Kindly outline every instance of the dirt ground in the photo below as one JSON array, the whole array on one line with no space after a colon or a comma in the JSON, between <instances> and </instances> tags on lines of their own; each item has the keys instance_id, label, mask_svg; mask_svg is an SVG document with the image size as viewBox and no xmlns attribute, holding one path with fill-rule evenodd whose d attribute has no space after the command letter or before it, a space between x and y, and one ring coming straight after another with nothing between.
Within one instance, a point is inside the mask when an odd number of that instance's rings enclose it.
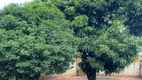
<instances>
[{"instance_id":1,"label":"dirt ground","mask_svg":"<svg viewBox=\"0 0 142 80\"><path fill-rule=\"evenodd\" d=\"M142 80L142 78L137 78L123 77L112 77L108 76L110 77L106 76L108 77L101 76L97 76L97 80ZM50 79L51 80L86 80L88 79L84 76L80 76L76 77L68 78L64 78ZM48 78L47 80L49 80Z\"/></svg>"}]
</instances>

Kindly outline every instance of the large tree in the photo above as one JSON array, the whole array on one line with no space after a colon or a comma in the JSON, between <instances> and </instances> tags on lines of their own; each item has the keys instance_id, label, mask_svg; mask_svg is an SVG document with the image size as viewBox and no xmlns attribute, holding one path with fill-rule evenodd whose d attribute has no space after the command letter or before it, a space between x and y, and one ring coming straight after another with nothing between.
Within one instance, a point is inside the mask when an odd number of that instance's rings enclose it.
<instances>
[{"instance_id":1,"label":"large tree","mask_svg":"<svg viewBox=\"0 0 142 80\"><path fill-rule=\"evenodd\" d=\"M62 73L69 69L70 68L70 64L74 61L75 54L77 51L76 47L77 41L77 37L76 39L73 35L74 31L69 28L70 24L70 23L67 19L66 21L64 14L52 4L50 3L39 2L41 3L31 2L33 3L28 3L24 5L20 6L16 4L12 4L5 7L0 12L0 79L3 80L38 80L41 74L52 74L56 73L57 74Z\"/></svg>"},{"instance_id":2,"label":"large tree","mask_svg":"<svg viewBox=\"0 0 142 80\"><path fill-rule=\"evenodd\" d=\"M54 3L59 9L65 13L66 19L70 20L72 25L71 24L71 29L73 29L75 33L74 35L81 38L83 40L82 41L78 47L79 52L80 50L82 61L80 64L81 69L86 73L89 80L95 80L96 78L96 72L103 71L107 74L110 74L115 72L119 72L134 61L137 57L138 47L138 41L131 35L141 35L141 32L139 32L141 29L141 20L142 13L141 15L142 7L142 0L134 0L136 1L130 0L40 0L46 2L50 1Z\"/></svg>"},{"instance_id":3,"label":"large tree","mask_svg":"<svg viewBox=\"0 0 142 80\"><path fill-rule=\"evenodd\" d=\"M85 15L87 16L89 20L88 21L88 25L90 26L94 26L98 28L105 24L109 24L114 20L118 19L124 21L125 21L125 27L130 30L130 33L135 35L140 36L142 35L141 31L142 29L141 24L142 26L141 20L142 22L141 16L142 18L142 12L141 14L142 8L142 0L110 0L50 0L55 4L59 7L58 8L64 12L66 16L66 18L72 21L75 17L81 15ZM49 1L47 0L40 0L43 1Z\"/></svg>"},{"instance_id":4,"label":"large tree","mask_svg":"<svg viewBox=\"0 0 142 80\"><path fill-rule=\"evenodd\" d=\"M106 75L110 75L112 73L118 73L122 71L125 67L129 65L134 61L137 59L138 47L138 42L134 37L130 36L126 30L123 30L124 26L120 21L114 21L112 25L108 28L103 29L98 32L99 31L94 30L94 32L96 31L97 33L88 37L86 37L81 41L85 41L79 45L79 48L78 48L81 53L82 62L79 65L83 71L85 73L86 73L89 80L96 80L96 73L102 71L106 73ZM91 33L93 33L92 30Z\"/></svg>"}]
</instances>

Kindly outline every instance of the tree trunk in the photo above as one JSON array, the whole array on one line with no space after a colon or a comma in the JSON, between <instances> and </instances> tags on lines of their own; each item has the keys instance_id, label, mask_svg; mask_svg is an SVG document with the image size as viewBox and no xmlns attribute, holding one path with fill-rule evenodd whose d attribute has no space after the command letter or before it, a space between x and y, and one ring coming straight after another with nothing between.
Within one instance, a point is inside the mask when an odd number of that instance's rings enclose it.
<instances>
[{"instance_id":1,"label":"tree trunk","mask_svg":"<svg viewBox=\"0 0 142 80\"><path fill-rule=\"evenodd\" d=\"M87 74L87 76L88 80L96 80L96 73L92 73L94 74Z\"/></svg>"}]
</instances>

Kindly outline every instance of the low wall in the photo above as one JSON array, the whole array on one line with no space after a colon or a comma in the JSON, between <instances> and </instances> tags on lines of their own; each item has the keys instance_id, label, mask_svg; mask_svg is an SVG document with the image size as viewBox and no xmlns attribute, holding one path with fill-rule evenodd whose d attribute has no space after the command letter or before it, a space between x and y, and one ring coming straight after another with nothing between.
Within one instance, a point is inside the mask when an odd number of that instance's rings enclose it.
<instances>
[{"instance_id":1,"label":"low wall","mask_svg":"<svg viewBox=\"0 0 142 80\"><path fill-rule=\"evenodd\" d=\"M74 67L73 68L68 70L64 73L59 75L55 74L56 75L42 75L40 80L50 80L51 78L51 80L55 79L59 79L67 77L73 77L77 76L77 71L76 73L77 69L77 65L76 60L73 65L70 65Z\"/></svg>"},{"instance_id":2,"label":"low wall","mask_svg":"<svg viewBox=\"0 0 142 80\"><path fill-rule=\"evenodd\" d=\"M140 56L139 59L130 65L126 67L121 73L118 74L114 73L114 74L111 74L111 76L121 76L121 77L141 77L142 76L142 66L140 66L140 61L142 61L142 57ZM97 73L97 75L105 76L105 73L104 72ZM80 73L78 73L78 75L84 75L81 72ZM79 62L81 62L81 60L78 60ZM142 63L142 62L141 63ZM142 65L142 64L141 64Z\"/></svg>"},{"instance_id":3,"label":"low wall","mask_svg":"<svg viewBox=\"0 0 142 80\"><path fill-rule=\"evenodd\" d=\"M125 70L118 74L116 73L111 74L111 76L115 76L124 77L140 77L140 65L138 64L132 63L134 64L132 64L124 69ZM105 76L105 73L101 72L99 73L98 74L98 75L102 75Z\"/></svg>"},{"instance_id":4,"label":"low wall","mask_svg":"<svg viewBox=\"0 0 142 80\"><path fill-rule=\"evenodd\" d=\"M138 59L137 61L133 63L129 66L124 69L124 71L120 72L122 73L116 74L117 73L111 74L111 76L115 76L128 77L142 77L142 65L141 67L142 63L142 57L139 57L139 61ZM77 59L73 65L72 64L73 68L64 73L60 75L54 75L44 76L40 77L43 78L40 80L45 80L49 79L47 80L55 78L60 78L65 77L63 78L68 77L74 77L75 76L86 75L81 72L78 72L81 70L78 70L78 65L77 64L82 61L80 60L82 59L78 58ZM105 73L101 72L96 74L100 76L105 76Z\"/></svg>"}]
</instances>

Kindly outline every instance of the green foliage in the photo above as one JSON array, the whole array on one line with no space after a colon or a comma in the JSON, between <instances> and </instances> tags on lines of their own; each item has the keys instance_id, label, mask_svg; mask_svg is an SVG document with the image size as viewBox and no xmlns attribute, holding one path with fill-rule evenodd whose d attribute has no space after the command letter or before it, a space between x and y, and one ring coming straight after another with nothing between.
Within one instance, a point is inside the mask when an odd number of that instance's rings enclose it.
<instances>
[{"instance_id":1,"label":"green foliage","mask_svg":"<svg viewBox=\"0 0 142 80\"><path fill-rule=\"evenodd\" d=\"M98 34L100 35L96 35L92 36L80 44L79 49L79 50L82 54L82 63L81 61L80 66L84 72L88 74L92 74L96 72L93 71L97 71L97 72L101 71L105 71L106 74L110 74L116 72L118 73L127 66L135 60L136 60L138 55L137 56L138 48L138 41L133 37L128 34L126 30L123 30L124 27L122 23L118 21L114 21L114 22L110 27L105 29Z\"/></svg>"},{"instance_id":2,"label":"green foliage","mask_svg":"<svg viewBox=\"0 0 142 80\"><path fill-rule=\"evenodd\" d=\"M126 25L128 30L129 29L131 34L138 35L136 36L140 36L142 35L141 31L142 29L141 25L142 18L141 20L142 15L141 10L142 12L142 0L126 0L128 1L120 0L49 0L51 1L61 10L65 13L67 19L74 20L75 17L77 16L84 15L88 16L89 21L88 22L89 26L94 26L100 28L103 24L107 25L111 24L113 20L121 20L125 21L125 27Z\"/></svg>"},{"instance_id":3,"label":"green foliage","mask_svg":"<svg viewBox=\"0 0 142 80\"><path fill-rule=\"evenodd\" d=\"M50 2L54 3L60 10L64 12L66 19L70 20L72 24L72 27L71 27L74 31L75 32L75 36L79 37L82 39L80 44L77 49L81 52L82 63L81 61L80 66L84 72L88 75L91 75L97 72L101 71L105 71L106 74L110 74L114 72L119 72L131 63L137 58L138 54L138 40L131 35L136 35L141 36L141 19L142 13L141 15L142 8L141 6L142 0L134 0L136 1L130 0L125 1L123 0L50 0ZM47 2L49 1L44 1Z\"/></svg>"},{"instance_id":4,"label":"green foliage","mask_svg":"<svg viewBox=\"0 0 142 80\"><path fill-rule=\"evenodd\" d=\"M33 80L38 79L41 74L59 74L64 72L68 69L70 68L70 64L74 61L74 58L77 52L76 48L78 43L78 39L73 36L73 30L69 29L70 23L67 19L66 21L64 14L52 4L50 3L41 2L37 3L38 2L31 2L33 3L28 3L23 6L22 7L15 4L12 4L6 7L0 11L0 63L0 79L3 80Z\"/></svg>"}]
</instances>

